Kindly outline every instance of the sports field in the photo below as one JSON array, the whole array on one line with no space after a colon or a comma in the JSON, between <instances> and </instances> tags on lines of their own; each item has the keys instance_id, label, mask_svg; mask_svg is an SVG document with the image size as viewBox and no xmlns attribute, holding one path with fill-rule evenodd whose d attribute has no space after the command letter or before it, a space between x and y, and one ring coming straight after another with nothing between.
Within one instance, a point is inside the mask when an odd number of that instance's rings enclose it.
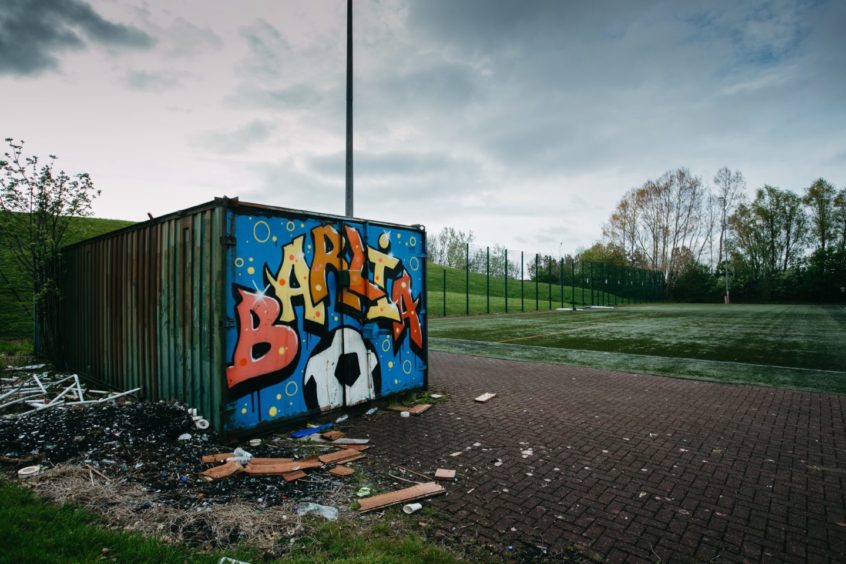
<instances>
[{"instance_id":1,"label":"sports field","mask_svg":"<svg viewBox=\"0 0 846 564\"><path fill-rule=\"evenodd\" d=\"M846 393L846 307L840 306L783 305L634 305L610 309L595 309L470 317L430 318L430 349L505 358L573 364L615 370Z\"/></svg>"}]
</instances>

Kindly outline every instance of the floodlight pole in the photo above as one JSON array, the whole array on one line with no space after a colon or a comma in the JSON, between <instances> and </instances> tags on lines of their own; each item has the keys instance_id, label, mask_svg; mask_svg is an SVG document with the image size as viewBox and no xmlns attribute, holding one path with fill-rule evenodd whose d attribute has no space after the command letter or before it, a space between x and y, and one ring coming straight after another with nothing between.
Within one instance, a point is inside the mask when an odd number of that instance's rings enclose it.
<instances>
[{"instance_id":1,"label":"floodlight pole","mask_svg":"<svg viewBox=\"0 0 846 564\"><path fill-rule=\"evenodd\" d=\"M348 217L354 217L353 194L353 117L352 111L353 89L353 55L352 32L352 0L347 0L347 71L346 94L346 182L345 197L346 201L345 214Z\"/></svg>"}]
</instances>

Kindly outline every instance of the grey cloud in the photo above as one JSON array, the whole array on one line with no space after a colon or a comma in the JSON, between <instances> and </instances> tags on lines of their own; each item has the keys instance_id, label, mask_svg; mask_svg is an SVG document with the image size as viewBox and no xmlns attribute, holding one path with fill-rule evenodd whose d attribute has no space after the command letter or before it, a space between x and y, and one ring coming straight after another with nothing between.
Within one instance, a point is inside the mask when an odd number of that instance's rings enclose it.
<instances>
[{"instance_id":1,"label":"grey cloud","mask_svg":"<svg viewBox=\"0 0 846 564\"><path fill-rule=\"evenodd\" d=\"M253 74L263 76L278 77L283 73L283 62L285 57L291 50L289 43L275 27L264 19L258 19L252 24L241 29L240 35L245 39L251 55L243 65Z\"/></svg>"},{"instance_id":2,"label":"grey cloud","mask_svg":"<svg viewBox=\"0 0 846 564\"><path fill-rule=\"evenodd\" d=\"M325 95L315 88L304 84L299 84L290 87L276 88L256 88L251 85L243 85L237 94L230 97L230 101L237 103L247 102L258 106L283 110L295 110L312 108L320 104Z\"/></svg>"},{"instance_id":3,"label":"grey cloud","mask_svg":"<svg viewBox=\"0 0 846 564\"><path fill-rule=\"evenodd\" d=\"M233 154L242 153L259 144L268 140L275 129L274 124L264 121L256 120L245 124L233 130L222 131L222 130L207 132L198 137L199 144L215 152L226 154Z\"/></svg>"},{"instance_id":4,"label":"grey cloud","mask_svg":"<svg viewBox=\"0 0 846 564\"><path fill-rule=\"evenodd\" d=\"M415 177L437 175L447 173L469 172L477 168L467 161L454 158L444 153L431 153L399 151L383 153L359 152L354 154L354 163L357 174L368 179L399 177ZM345 153L338 153L330 155L311 157L309 168L318 174L329 175L343 174L345 163Z\"/></svg>"},{"instance_id":5,"label":"grey cloud","mask_svg":"<svg viewBox=\"0 0 846 564\"><path fill-rule=\"evenodd\" d=\"M58 53L68 50L82 50L91 42L105 46L127 48L150 48L155 41L140 29L106 20L86 3L79 0L41 0L35 3L25 0L7 0L0 12L0 74L33 75L58 68Z\"/></svg>"},{"instance_id":6,"label":"grey cloud","mask_svg":"<svg viewBox=\"0 0 846 564\"><path fill-rule=\"evenodd\" d=\"M207 49L220 49L223 45L223 39L210 28L197 26L182 18L176 18L167 32L167 54L172 56L187 57L193 56Z\"/></svg>"},{"instance_id":7,"label":"grey cloud","mask_svg":"<svg viewBox=\"0 0 846 564\"><path fill-rule=\"evenodd\" d=\"M137 91L154 92L158 92L178 86L182 82L176 74L166 71L155 72L151 71L129 71L126 76L125 80L128 87Z\"/></svg>"}]
</instances>

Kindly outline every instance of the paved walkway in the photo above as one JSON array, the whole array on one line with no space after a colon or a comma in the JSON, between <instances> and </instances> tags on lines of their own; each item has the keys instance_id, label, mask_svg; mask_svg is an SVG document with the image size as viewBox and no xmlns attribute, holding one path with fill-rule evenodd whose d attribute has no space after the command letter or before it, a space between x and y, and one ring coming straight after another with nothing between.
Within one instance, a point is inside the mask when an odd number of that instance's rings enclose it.
<instances>
[{"instance_id":1,"label":"paved walkway","mask_svg":"<svg viewBox=\"0 0 846 564\"><path fill-rule=\"evenodd\" d=\"M376 470L398 465L428 473L438 466L458 469L459 481L448 485L449 495L426 502L447 517L446 528L466 541L483 544L498 553L533 555L541 545L553 556L572 547L587 555L612 561L771 560L794 562L846 561L846 396L720 384L602 371L568 366L525 363L437 353L431 353L430 390L447 393L450 399L419 417L404 418L386 412L370 421L354 417L353 436L370 435L376 448L365 461ZM486 404L475 403L474 396L493 391L498 396Z\"/></svg>"}]
</instances>

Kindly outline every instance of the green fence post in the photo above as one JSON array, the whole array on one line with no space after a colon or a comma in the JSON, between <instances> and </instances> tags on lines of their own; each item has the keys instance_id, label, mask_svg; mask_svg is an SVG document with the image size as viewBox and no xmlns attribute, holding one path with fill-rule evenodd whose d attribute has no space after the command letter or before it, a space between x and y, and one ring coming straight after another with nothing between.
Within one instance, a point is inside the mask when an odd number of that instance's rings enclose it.
<instances>
[{"instance_id":1,"label":"green fence post","mask_svg":"<svg viewBox=\"0 0 846 564\"><path fill-rule=\"evenodd\" d=\"M593 262L590 263L589 274L590 289L591 301L591 305L595 305L594 285Z\"/></svg>"},{"instance_id":2,"label":"green fence post","mask_svg":"<svg viewBox=\"0 0 846 564\"><path fill-rule=\"evenodd\" d=\"M469 242L466 246L465 268L466 272L466 310L465 314L469 316L470 309L469 306L469 275L470 271L469 264Z\"/></svg>"},{"instance_id":3,"label":"green fence post","mask_svg":"<svg viewBox=\"0 0 846 564\"><path fill-rule=\"evenodd\" d=\"M551 285L552 287L552 267L551 256L547 256L548 268L548 310L551 310L552 298Z\"/></svg>"},{"instance_id":4,"label":"green fence post","mask_svg":"<svg viewBox=\"0 0 846 564\"><path fill-rule=\"evenodd\" d=\"M504 249L504 285L505 313L508 313L508 254L507 249Z\"/></svg>"},{"instance_id":5,"label":"green fence post","mask_svg":"<svg viewBox=\"0 0 846 564\"><path fill-rule=\"evenodd\" d=\"M443 317L446 317L446 305L447 301L446 296L446 270L444 267L443 272Z\"/></svg>"},{"instance_id":6,"label":"green fence post","mask_svg":"<svg viewBox=\"0 0 846 564\"><path fill-rule=\"evenodd\" d=\"M521 312L525 312L524 305L524 253L525 252L521 251L520 268L521 293Z\"/></svg>"},{"instance_id":7,"label":"green fence post","mask_svg":"<svg viewBox=\"0 0 846 564\"><path fill-rule=\"evenodd\" d=\"M585 288L584 279L585 281L584 272L584 261L580 261L580 275L581 297L581 302L583 307L585 303Z\"/></svg>"},{"instance_id":8,"label":"green fence post","mask_svg":"<svg viewBox=\"0 0 846 564\"><path fill-rule=\"evenodd\" d=\"M564 298L563 289L564 285L563 272L563 258L559 256L559 276L560 298L560 307L563 308L564 306Z\"/></svg>"},{"instance_id":9,"label":"green fence post","mask_svg":"<svg viewBox=\"0 0 846 564\"><path fill-rule=\"evenodd\" d=\"M571 291L571 297L572 311L576 311L575 296L575 255L571 262L571 276L572 280Z\"/></svg>"},{"instance_id":10,"label":"green fence post","mask_svg":"<svg viewBox=\"0 0 846 564\"><path fill-rule=\"evenodd\" d=\"M535 267L536 289L536 311L539 311L539 273L540 275L539 266L539 254L536 253L535 260Z\"/></svg>"},{"instance_id":11,"label":"green fence post","mask_svg":"<svg viewBox=\"0 0 846 564\"><path fill-rule=\"evenodd\" d=\"M490 252L489 247L486 247L486 313L490 314Z\"/></svg>"}]
</instances>

